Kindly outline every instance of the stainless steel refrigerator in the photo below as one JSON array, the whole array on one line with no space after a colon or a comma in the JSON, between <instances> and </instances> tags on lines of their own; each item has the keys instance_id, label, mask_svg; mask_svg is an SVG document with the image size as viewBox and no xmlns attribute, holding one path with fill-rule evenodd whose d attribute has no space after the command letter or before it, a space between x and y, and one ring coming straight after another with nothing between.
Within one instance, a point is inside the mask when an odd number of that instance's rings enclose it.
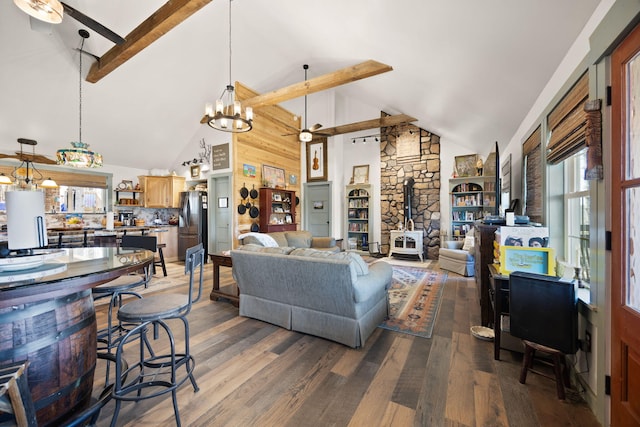
<instances>
[{"instance_id":1,"label":"stainless steel refrigerator","mask_svg":"<svg viewBox=\"0 0 640 427\"><path fill-rule=\"evenodd\" d=\"M208 199L207 192L203 191L188 191L180 193L180 207L179 218L178 241L178 256L179 260L184 261L186 256L186 250L191 247L196 245L202 242L205 252L205 261L207 258L208 231L207 229L208 217L207 213L208 209Z\"/></svg>"}]
</instances>

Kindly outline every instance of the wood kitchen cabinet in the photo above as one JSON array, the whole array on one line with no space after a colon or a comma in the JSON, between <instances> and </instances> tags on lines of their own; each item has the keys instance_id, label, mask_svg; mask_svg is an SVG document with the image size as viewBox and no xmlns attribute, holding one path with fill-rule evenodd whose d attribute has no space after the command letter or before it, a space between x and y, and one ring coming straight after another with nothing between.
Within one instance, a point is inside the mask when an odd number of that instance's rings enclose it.
<instances>
[{"instance_id":1,"label":"wood kitchen cabinet","mask_svg":"<svg viewBox=\"0 0 640 427\"><path fill-rule=\"evenodd\" d=\"M141 187L144 192L144 206L148 208L179 208L179 192L184 191L185 183L185 178L177 176L140 176L139 180Z\"/></svg>"},{"instance_id":2,"label":"wood kitchen cabinet","mask_svg":"<svg viewBox=\"0 0 640 427\"><path fill-rule=\"evenodd\" d=\"M151 232L150 235L155 235L157 238L157 243L166 245L163 249L163 255L166 262L173 262L178 261L178 227L174 226L161 226L156 229L159 231Z\"/></svg>"}]
</instances>

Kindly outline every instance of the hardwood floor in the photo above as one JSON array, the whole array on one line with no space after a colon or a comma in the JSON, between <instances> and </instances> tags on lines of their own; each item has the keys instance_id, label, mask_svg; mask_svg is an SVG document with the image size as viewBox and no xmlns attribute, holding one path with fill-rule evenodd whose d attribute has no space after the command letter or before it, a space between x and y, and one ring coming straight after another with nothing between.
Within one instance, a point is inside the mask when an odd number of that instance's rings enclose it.
<instances>
[{"instance_id":1,"label":"hardwood floor","mask_svg":"<svg viewBox=\"0 0 640 427\"><path fill-rule=\"evenodd\" d=\"M517 427L552 426L600 426L587 405L580 402L578 394L570 392L567 402L557 401L554 381L530 373L525 386L518 382L521 358L518 353L502 352L502 361L494 361L492 343L479 340L470 335L469 328L481 321L474 280L449 273L432 339L419 338L378 328L362 349L353 349L319 338L285 330L263 322L238 316L238 309L225 301L212 302L208 297L212 284L212 266L208 263L202 300L195 304L190 316L192 354L196 360L195 373L200 390L196 393L188 382L181 386L178 395L182 426L509 426ZM166 395L137 403L123 402L117 425L144 426L164 426L175 425L170 395ZM177 282L185 280L183 265L169 263L169 278ZM114 403L110 402L102 411L98 426L108 426L111 420ZM230 269L221 267L221 284L232 287ZM166 278L158 277L152 280L149 290L168 282ZM103 323L106 306L98 306L98 323ZM181 286L156 292L183 292L186 288ZM96 390L100 389L103 376L96 375Z\"/></svg>"}]
</instances>

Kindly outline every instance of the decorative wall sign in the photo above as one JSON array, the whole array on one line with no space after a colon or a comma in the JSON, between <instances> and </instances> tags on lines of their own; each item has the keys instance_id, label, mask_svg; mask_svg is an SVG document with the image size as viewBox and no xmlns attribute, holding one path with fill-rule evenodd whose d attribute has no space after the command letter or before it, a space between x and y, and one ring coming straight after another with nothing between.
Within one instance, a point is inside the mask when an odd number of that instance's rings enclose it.
<instances>
[{"instance_id":1,"label":"decorative wall sign","mask_svg":"<svg viewBox=\"0 0 640 427\"><path fill-rule=\"evenodd\" d=\"M229 143L213 146L211 152L211 170L229 169Z\"/></svg>"},{"instance_id":2,"label":"decorative wall sign","mask_svg":"<svg viewBox=\"0 0 640 427\"><path fill-rule=\"evenodd\" d=\"M306 148L307 158L307 182L318 181L327 181L327 151L326 153L327 144L326 139L322 141L313 141L307 142Z\"/></svg>"}]
</instances>

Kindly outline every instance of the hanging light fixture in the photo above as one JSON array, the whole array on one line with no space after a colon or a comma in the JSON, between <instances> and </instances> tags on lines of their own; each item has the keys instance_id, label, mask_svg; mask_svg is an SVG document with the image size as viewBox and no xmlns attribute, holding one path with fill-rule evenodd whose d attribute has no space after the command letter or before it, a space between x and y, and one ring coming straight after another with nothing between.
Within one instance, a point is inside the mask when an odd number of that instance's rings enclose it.
<instances>
[{"instance_id":1,"label":"hanging light fixture","mask_svg":"<svg viewBox=\"0 0 640 427\"><path fill-rule=\"evenodd\" d=\"M35 146L38 143L34 140L22 138L18 138L18 141L21 145L20 151L17 158L22 162L13 171L11 175L15 181L14 183L7 175L0 174L0 184L15 184L19 189L23 189L52 188L58 188L57 183L50 178L45 179L43 175L35 166L33 160L36 156L35 151ZM32 154L24 153L23 149L23 145L28 145L32 146ZM39 186L37 181L42 181Z\"/></svg>"},{"instance_id":2,"label":"hanging light fixture","mask_svg":"<svg viewBox=\"0 0 640 427\"><path fill-rule=\"evenodd\" d=\"M83 168L93 168L102 166L102 156L88 149L89 145L82 141L82 66L83 48L85 40L89 37L88 31L82 29L78 31L82 39L80 50L79 69L79 137L77 142L71 142L72 148L59 149L56 154L57 156L57 163L61 165Z\"/></svg>"},{"instance_id":3,"label":"hanging light fixture","mask_svg":"<svg viewBox=\"0 0 640 427\"><path fill-rule=\"evenodd\" d=\"M307 125L307 96L305 93L304 102L304 106L305 124L299 135L299 140L302 142L310 142L313 138L312 132L309 129ZM304 64L303 67L305 71L305 83L307 80L307 71L309 67L308 64Z\"/></svg>"},{"instance_id":4,"label":"hanging light fixture","mask_svg":"<svg viewBox=\"0 0 640 427\"><path fill-rule=\"evenodd\" d=\"M216 100L215 106L208 102L205 107L205 113L207 117L207 122L210 127L221 131L238 133L247 132L252 130L253 112L251 107L246 107L244 117L242 111L241 102L234 99L234 87L232 84L231 62L232 57L231 42L231 0L229 0L229 83L223 91L219 99Z\"/></svg>"},{"instance_id":5,"label":"hanging light fixture","mask_svg":"<svg viewBox=\"0 0 640 427\"><path fill-rule=\"evenodd\" d=\"M60 1L56 0L14 0L14 4L26 13L42 21L54 24L58 24L62 21L63 15L63 6Z\"/></svg>"}]
</instances>

